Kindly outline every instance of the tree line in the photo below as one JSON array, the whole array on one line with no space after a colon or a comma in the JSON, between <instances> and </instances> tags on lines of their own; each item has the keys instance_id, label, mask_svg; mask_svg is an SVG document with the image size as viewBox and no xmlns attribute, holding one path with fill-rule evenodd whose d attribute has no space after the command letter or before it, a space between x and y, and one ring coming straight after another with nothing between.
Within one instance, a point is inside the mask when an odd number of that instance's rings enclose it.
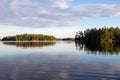
<instances>
[{"instance_id":1,"label":"tree line","mask_svg":"<svg viewBox=\"0 0 120 80\"><path fill-rule=\"evenodd\" d=\"M114 41L117 42L115 41L119 42L120 40L120 28L116 27L117 28L112 27L108 28L106 27L101 28L97 29L98 28L87 29L84 31L80 31L76 32L75 40L84 41L90 42L93 41L97 41L95 42L99 41L97 42L103 41L112 42Z\"/></svg>"},{"instance_id":2,"label":"tree line","mask_svg":"<svg viewBox=\"0 0 120 80\"><path fill-rule=\"evenodd\" d=\"M20 34L22 35L11 36L3 37L2 41L44 41L47 40L45 41L49 40L52 41L58 39L55 37L50 35L36 34Z\"/></svg>"}]
</instances>

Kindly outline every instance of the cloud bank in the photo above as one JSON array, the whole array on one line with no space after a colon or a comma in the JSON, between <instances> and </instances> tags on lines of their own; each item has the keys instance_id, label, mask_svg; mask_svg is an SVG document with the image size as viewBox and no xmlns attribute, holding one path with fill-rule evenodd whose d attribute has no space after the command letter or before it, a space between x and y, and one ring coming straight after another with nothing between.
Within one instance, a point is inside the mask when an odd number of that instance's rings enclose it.
<instances>
[{"instance_id":1,"label":"cloud bank","mask_svg":"<svg viewBox=\"0 0 120 80\"><path fill-rule=\"evenodd\" d=\"M0 24L7 25L19 26L36 27L49 27L54 26L58 27L63 26L67 26L71 25L73 21L82 20L80 19L91 17L105 17L120 16L120 5L116 4L83 4L76 6L70 6L71 0L1 0L0 3Z\"/></svg>"}]
</instances>

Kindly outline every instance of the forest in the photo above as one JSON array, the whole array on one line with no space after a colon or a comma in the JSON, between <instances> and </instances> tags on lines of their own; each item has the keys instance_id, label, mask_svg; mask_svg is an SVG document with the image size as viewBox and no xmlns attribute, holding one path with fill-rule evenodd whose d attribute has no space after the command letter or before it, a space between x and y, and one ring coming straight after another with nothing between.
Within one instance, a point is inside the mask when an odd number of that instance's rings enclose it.
<instances>
[{"instance_id":1,"label":"forest","mask_svg":"<svg viewBox=\"0 0 120 80\"><path fill-rule=\"evenodd\" d=\"M48 41L48 40L52 41L58 39L55 37L50 35L36 34L20 34L22 35L11 36L3 37L2 41Z\"/></svg>"},{"instance_id":2,"label":"forest","mask_svg":"<svg viewBox=\"0 0 120 80\"><path fill-rule=\"evenodd\" d=\"M104 28L100 28L96 29L98 28L87 29L84 31L80 31L76 32L75 40L86 42L95 42L93 41L98 42L104 41L109 42L119 42L120 40L120 28L116 27L117 28L111 27L107 28L109 27L102 27Z\"/></svg>"}]
</instances>

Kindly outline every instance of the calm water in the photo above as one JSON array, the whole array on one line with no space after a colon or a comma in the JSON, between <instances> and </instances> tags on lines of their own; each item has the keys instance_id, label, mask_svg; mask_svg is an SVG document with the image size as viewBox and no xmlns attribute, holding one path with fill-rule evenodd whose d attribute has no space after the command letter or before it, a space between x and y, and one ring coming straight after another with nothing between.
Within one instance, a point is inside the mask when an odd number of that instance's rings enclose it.
<instances>
[{"instance_id":1,"label":"calm water","mask_svg":"<svg viewBox=\"0 0 120 80\"><path fill-rule=\"evenodd\" d=\"M90 45L88 44L77 43L69 41L63 42L33 42L35 43L29 42L0 42L0 80L120 80L120 46L117 44L104 44L96 46L95 44Z\"/></svg>"}]
</instances>

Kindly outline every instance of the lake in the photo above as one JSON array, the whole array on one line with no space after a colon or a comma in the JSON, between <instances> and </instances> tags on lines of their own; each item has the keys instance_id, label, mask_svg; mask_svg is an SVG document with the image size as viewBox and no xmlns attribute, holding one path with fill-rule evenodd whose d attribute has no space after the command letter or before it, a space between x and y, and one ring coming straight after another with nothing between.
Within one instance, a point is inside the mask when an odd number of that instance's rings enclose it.
<instances>
[{"instance_id":1,"label":"lake","mask_svg":"<svg viewBox=\"0 0 120 80\"><path fill-rule=\"evenodd\" d=\"M0 80L120 80L120 45L118 44L103 44L97 45L93 43L91 44L86 44L78 42L70 41L58 41L56 42L0 42Z\"/></svg>"}]
</instances>

